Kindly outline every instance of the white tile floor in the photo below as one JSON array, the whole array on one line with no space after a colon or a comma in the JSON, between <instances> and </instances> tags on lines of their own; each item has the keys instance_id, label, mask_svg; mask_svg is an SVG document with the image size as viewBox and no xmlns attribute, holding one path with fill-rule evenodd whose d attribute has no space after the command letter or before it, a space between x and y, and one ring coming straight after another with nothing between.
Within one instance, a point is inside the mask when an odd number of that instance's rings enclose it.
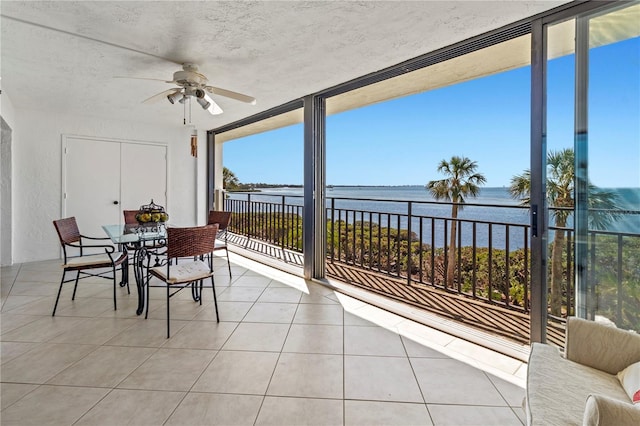
<instances>
[{"instance_id":1,"label":"white tile floor","mask_svg":"<svg viewBox=\"0 0 640 426\"><path fill-rule=\"evenodd\" d=\"M166 339L164 290L152 289L149 320L135 315L137 294L118 287L118 311L114 311L109 280L81 280L75 302L71 301L72 283L64 289L56 317L50 317L61 273L58 260L2 267L1 286L1 425L255 425L522 425L525 364L476 346L312 283L233 255L233 280L229 280L223 258L215 261L220 265L216 280L221 322L216 324L211 292L206 292L202 307L192 301L188 291L171 300L172 336Z\"/></svg>"}]
</instances>

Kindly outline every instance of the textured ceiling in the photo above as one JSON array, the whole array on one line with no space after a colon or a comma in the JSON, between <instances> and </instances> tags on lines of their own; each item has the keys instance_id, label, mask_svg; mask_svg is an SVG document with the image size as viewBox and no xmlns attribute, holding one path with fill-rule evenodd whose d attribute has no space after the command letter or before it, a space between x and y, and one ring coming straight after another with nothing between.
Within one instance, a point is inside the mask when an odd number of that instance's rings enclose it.
<instances>
[{"instance_id":1,"label":"textured ceiling","mask_svg":"<svg viewBox=\"0 0 640 426\"><path fill-rule=\"evenodd\" d=\"M112 78L116 76L143 77L170 80L183 62L195 62L209 79L209 84L254 96L258 102L254 106L218 96L214 98L225 112L218 116L211 116L194 103L190 120L200 129L215 128L304 96L553 8L567 1L409 1L221 2L174 1L152 2L80 1L15 2L3 0L0 4L1 22L1 86L16 108L40 109L81 115L88 114L113 119L182 126L183 106L165 101L142 105L142 100L174 86L158 81Z\"/></svg>"}]
</instances>

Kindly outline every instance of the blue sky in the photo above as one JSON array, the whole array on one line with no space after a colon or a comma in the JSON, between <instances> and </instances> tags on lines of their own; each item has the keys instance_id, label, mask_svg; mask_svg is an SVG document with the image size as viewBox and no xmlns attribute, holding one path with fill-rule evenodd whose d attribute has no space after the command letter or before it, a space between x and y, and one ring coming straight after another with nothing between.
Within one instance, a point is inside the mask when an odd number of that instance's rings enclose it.
<instances>
[{"instance_id":1,"label":"blue sky","mask_svg":"<svg viewBox=\"0 0 640 426\"><path fill-rule=\"evenodd\" d=\"M435 171L439 162L454 155L467 156L478 163L478 171L485 175L488 187L507 186L512 176L529 168L530 110L530 68L526 67L475 80L334 115L327 117L327 184L339 185L423 185L430 180L443 178ZM602 187L640 187L640 37L590 50L589 121L589 158L590 178L595 185ZM291 184L301 184L303 180L303 128L300 124L224 143L224 165L232 170L241 182ZM572 55L550 61L548 65L548 150L573 147L574 93L574 59Z\"/></svg>"}]
</instances>

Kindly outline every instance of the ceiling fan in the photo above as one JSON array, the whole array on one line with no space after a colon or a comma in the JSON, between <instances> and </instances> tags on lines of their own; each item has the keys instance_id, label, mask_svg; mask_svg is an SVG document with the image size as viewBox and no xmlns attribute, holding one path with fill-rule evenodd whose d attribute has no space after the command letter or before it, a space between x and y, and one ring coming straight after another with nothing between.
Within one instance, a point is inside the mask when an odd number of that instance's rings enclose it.
<instances>
[{"instance_id":1,"label":"ceiling fan","mask_svg":"<svg viewBox=\"0 0 640 426\"><path fill-rule=\"evenodd\" d=\"M254 105L256 104L256 99L250 96L236 92L208 85L208 81L207 77L199 72L196 64L192 63L183 63L181 71L174 72L172 81L147 78L138 78L147 80L162 81L167 83L174 84L178 86L164 91L152 96L142 102L145 103L153 102L166 97L171 104L177 102L184 103L193 97L200 105L204 109L213 115L221 114L223 111L220 107L208 94L219 95Z\"/></svg>"}]
</instances>

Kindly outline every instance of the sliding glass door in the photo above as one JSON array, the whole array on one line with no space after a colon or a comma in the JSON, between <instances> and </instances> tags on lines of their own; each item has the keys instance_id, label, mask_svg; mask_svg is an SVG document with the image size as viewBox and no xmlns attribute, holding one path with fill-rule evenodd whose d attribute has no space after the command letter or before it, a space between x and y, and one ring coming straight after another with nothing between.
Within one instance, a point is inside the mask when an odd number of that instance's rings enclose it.
<instances>
[{"instance_id":1,"label":"sliding glass door","mask_svg":"<svg viewBox=\"0 0 640 426\"><path fill-rule=\"evenodd\" d=\"M640 4L628 4L575 17L545 26L546 70L546 182L547 215L549 231L547 248L548 324L547 333L553 333L565 317L571 315L613 323L624 329L640 330L640 182Z\"/></svg>"}]
</instances>

